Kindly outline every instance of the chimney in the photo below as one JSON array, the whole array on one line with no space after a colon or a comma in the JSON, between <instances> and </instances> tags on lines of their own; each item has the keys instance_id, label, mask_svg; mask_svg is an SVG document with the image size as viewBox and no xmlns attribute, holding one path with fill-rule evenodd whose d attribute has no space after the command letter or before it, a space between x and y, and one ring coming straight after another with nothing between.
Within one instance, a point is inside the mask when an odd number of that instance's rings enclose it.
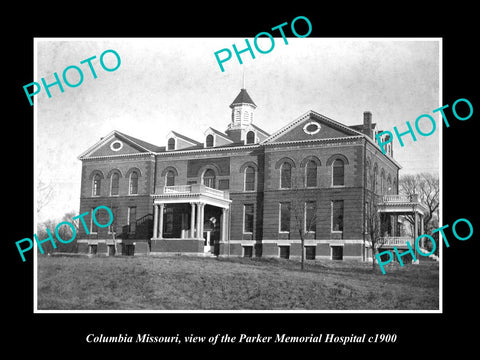
<instances>
[{"instance_id":1,"label":"chimney","mask_svg":"<svg viewBox=\"0 0 480 360\"><path fill-rule=\"evenodd\" d=\"M366 111L362 114L364 115L363 126L363 133L371 138L373 138L372 127L372 114L370 111Z\"/></svg>"}]
</instances>

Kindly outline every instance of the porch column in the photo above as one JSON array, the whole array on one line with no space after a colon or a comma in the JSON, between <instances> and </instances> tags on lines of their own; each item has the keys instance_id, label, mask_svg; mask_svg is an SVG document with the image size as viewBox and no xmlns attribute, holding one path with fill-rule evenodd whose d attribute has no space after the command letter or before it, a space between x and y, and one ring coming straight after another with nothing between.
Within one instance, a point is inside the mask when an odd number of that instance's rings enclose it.
<instances>
[{"instance_id":1,"label":"porch column","mask_svg":"<svg viewBox=\"0 0 480 360\"><path fill-rule=\"evenodd\" d=\"M190 236L191 238L195 238L195 212L196 204L192 202L191 205L191 214L190 231Z\"/></svg>"},{"instance_id":2,"label":"porch column","mask_svg":"<svg viewBox=\"0 0 480 360\"><path fill-rule=\"evenodd\" d=\"M220 237L220 241L224 242L226 239L227 221L228 211L226 208L222 208L222 219Z\"/></svg>"},{"instance_id":3,"label":"porch column","mask_svg":"<svg viewBox=\"0 0 480 360\"><path fill-rule=\"evenodd\" d=\"M420 235L424 234L424 215L420 215L420 220L419 218L420 224ZM421 242L421 246L424 247L425 247L425 238L422 237Z\"/></svg>"},{"instance_id":4,"label":"porch column","mask_svg":"<svg viewBox=\"0 0 480 360\"><path fill-rule=\"evenodd\" d=\"M196 237L197 239L201 239L203 236L202 224L201 223L202 221L203 207L201 203L197 203L196 223Z\"/></svg>"},{"instance_id":5,"label":"porch column","mask_svg":"<svg viewBox=\"0 0 480 360\"><path fill-rule=\"evenodd\" d=\"M158 232L158 205L154 204L154 217L153 234L153 238L157 238Z\"/></svg>"},{"instance_id":6,"label":"porch column","mask_svg":"<svg viewBox=\"0 0 480 360\"><path fill-rule=\"evenodd\" d=\"M416 262L414 261L413 263L418 263L418 254L416 250L415 242L418 236L419 236L418 229L418 214L415 208L414 211L414 220L415 218L414 227L414 233L413 244L411 243L415 256L417 259L417 261Z\"/></svg>"},{"instance_id":7,"label":"porch column","mask_svg":"<svg viewBox=\"0 0 480 360\"><path fill-rule=\"evenodd\" d=\"M163 238L163 226L164 208L165 204L164 203L160 203L159 208L159 225L158 234L158 238L161 239Z\"/></svg>"},{"instance_id":8,"label":"porch column","mask_svg":"<svg viewBox=\"0 0 480 360\"><path fill-rule=\"evenodd\" d=\"M198 218L197 216L198 221L197 234L197 238L202 239L203 239L204 225L204 210L205 204L203 203L199 203L198 206Z\"/></svg>"}]
</instances>

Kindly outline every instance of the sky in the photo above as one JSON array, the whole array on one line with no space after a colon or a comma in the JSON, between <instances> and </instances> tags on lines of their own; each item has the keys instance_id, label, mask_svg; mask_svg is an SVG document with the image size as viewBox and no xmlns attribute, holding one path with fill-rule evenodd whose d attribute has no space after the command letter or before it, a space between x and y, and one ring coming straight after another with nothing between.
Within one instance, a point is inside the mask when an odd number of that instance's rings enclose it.
<instances>
[{"instance_id":1,"label":"sky","mask_svg":"<svg viewBox=\"0 0 480 360\"><path fill-rule=\"evenodd\" d=\"M246 89L257 106L253 123L271 134L311 109L346 125L362 124L364 111L372 111L372 121L377 123L380 129L392 131L396 125L400 132L407 130L406 120L414 126L416 118L423 114L431 114L437 120L437 130L427 138L418 135L415 143L408 135L404 137L404 148L394 139L394 157L402 167L400 174L427 172L438 173L442 123L439 113L433 114L433 110L441 106L440 99L441 48L439 39L368 39L308 38L288 38L288 45L280 38L275 38L275 46L269 54L260 54L254 47L255 60L246 52L242 54L243 65L234 56L223 64L225 71L221 72L213 52L236 45L239 50L245 48L245 38L155 38L67 39L35 38L34 81L39 82L44 78L47 84L54 82L55 71L61 79L64 68L74 65L82 69L84 78L79 87L71 88L65 85L63 94L56 85L50 88L52 97L48 98L44 90L35 96L35 181L52 188L52 197L38 214L38 221L61 218L67 212L79 213L81 165L78 156L110 132L116 130L159 146L166 146L166 135L172 130L202 142L208 126L224 132L232 115L229 106L240 90L244 75ZM104 71L99 62L100 54L109 49L115 50L122 60L117 70L110 72ZM80 61L96 56L92 61L98 78L94 79L88 66ZM110 53L104 56L106 67L114 67L117 59ZM74 69L66 75L72 84L80 81ZM260 49L269 49L270 43L267 37L259 41ZM430 128L426 122L419 125L426 133ZM44 191L37 191L36 200L44 195Z\"/></svg>"}]
</instances>

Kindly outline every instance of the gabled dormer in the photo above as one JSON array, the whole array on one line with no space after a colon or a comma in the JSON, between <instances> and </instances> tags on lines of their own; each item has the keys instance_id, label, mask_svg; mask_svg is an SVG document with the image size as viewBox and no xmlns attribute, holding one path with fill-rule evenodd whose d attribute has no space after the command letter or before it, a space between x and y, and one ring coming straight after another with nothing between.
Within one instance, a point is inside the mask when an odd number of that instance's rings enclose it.
<instances>
[{"instance_id":1,"label":"gabled dormer","mask_svg":"<svg viewBox=\"0 0 480 360\"><path fill-rule=\"evenodd\" d=\"M213 128L210 127L204 132L205 138L204 148L209 148L223 146L232 144L234 141L231 139L225 134Z\"/></svg>"},{"instance_id":2,"label":"gabled dormer","mask_svg":"<svg viewBox=\"0 0 480 360\"><path fill-rule=\"evenodd\" d=\"M197 141L176 132L172 131L170 131L167 136L167 144L166 151L173 151L186 149L198 147L202 145L201 143Z\"/></svg>"}]
</instances>

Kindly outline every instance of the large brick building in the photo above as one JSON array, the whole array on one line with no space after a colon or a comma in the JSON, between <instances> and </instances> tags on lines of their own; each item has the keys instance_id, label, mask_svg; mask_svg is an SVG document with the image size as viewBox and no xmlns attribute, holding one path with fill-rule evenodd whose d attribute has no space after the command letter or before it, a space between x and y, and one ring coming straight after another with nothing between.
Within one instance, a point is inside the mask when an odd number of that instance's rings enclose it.
<instances>
[{"instance_id":1,"label":"large brick building","mask_svg":"<svg viewBox=\"0 0 480 360\"><path fill-rule=\"evenodd\" d=\"M171 130L163 146L156 146L114 130L79 156L82 166L80 213L88 212L100 205L108 206L114 214L114 222L107 228L97 227L90 217L85 217L89 234L83 229L77 238L80 252L114 255L177 253L252 256L300 257L302 236L304 240L306 258L365 259L371 257L366 229L367 205L373 194L382 195L383 210L390 215L386 235L394 236L391 243L400 246L406 242L397 236L396 215L412 209L412 205L419 205L414 214L424 215L423 207L414 201L398 196L398 180L400 165L394 160L391 146L383 155L375 139L377 129L370 112L364 112L362 125L347 126L313 111L307 112L271 135L254 124L255 103L243 88L230 106L233 112L225 133L209 127L199 142ZM108 212L97 211L97 219L100 224L108 222Z\"/></svg>"}]
</instances>

